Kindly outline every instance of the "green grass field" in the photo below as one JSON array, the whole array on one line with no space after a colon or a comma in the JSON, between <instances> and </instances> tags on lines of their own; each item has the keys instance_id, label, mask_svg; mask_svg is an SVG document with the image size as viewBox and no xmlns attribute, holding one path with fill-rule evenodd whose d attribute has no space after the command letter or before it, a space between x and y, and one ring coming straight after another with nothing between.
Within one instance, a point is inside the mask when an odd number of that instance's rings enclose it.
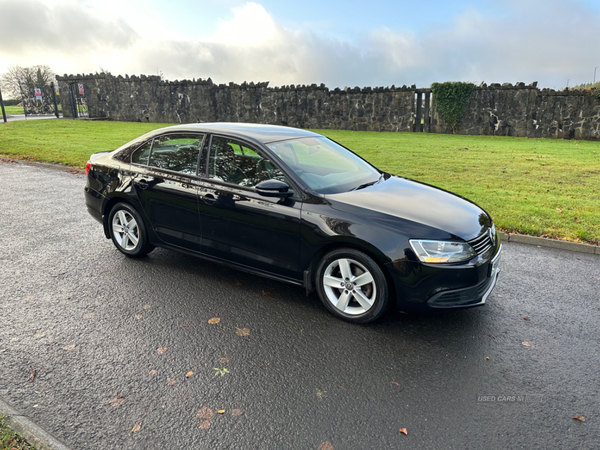
<instances>
[{"instance_id":1,"label":"green grass field","mask_svg":"<svg viewBox=\"0 0 600 450\"><path fill-rule=\"evenodd\" d=\"M24 114L24 112L23 107L19 106L5 106L5 113L8 115L20 115ZM58 105L58 109L60 113L61 111L61 105ZM87 106L84 105L84 111L87 111ZM1 111L0 112L0 120L2 120Z\"/></svg>"},{"instance_id":2,"label":"green grass field","mask_svg":"<svg viewBox=\"0 0 600 450\"><path fill-rule=\"evenodd\" d=\"M378 167L391 173L431 184L460 194L479 204L493 216L497 226L505 231L593 243L600 243L600 142L480 136L441 135L421 133L391 133L315 130L330 137L355 151ZM146 132L168 124L74 121L62 120L0 123L0 154L11 157L55 162L83 168L91 153L113 149Z\"/></svg>"},{"instance_id":3,"label":"green grass field","mask_svg":"<svg viewBox=\"0 0 600 450\"><path fill-rule=\"evenodd\" d=\"M24 112L23 107L19 106L5 106L5 113L8 115L20 114L24 114ZM1 114L1 110L0 113L0 120L2 119Z\"/></svg>"}]
</instances>

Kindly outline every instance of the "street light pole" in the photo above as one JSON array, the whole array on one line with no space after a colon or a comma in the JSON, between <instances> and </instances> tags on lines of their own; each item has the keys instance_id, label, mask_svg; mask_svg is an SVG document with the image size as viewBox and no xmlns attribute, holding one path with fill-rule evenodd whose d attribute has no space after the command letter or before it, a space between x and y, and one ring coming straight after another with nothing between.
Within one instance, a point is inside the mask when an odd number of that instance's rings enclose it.
<instances>
[{"instance_id":1,"label":"street light pole","mask_svg":"<svg viewBox=\"0 0 600 450\"><path fill-rule=\"evenodd\" d=\"M0 91L0 107L2 111L3 120L6 124L7 120L7 119L3 102L1 90Z\"/></svg>"},{"instance_id":2,"label":"street light pole","mask_svg":"<svg viewBox=\"0 0 600 450\"><path fill-rule=\"evenodd\" d=\"M594 70L593 83L594 85L595 83L596 74L596 70L598 67L597 65Z\"/></svg>"}]
</instances>

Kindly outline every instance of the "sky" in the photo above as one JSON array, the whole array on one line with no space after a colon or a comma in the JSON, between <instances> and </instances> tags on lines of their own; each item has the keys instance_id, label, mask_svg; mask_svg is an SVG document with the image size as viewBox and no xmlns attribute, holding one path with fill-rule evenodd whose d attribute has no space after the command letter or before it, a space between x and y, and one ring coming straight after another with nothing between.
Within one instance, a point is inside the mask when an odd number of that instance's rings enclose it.
<instances>
[{"instance_id":1,"label":"sky","mask_svg":"<svg viewBox=\"0 0 600 450\"><path fill-rule=\"evenodd\" d=\"M465 81L476 83L538 82L538 86L558 89L592 81L597 66L596 81L600 80L600 0L430 0L426 1L258 0L252 2L231 0L0 0L0 75L13 66L48 65L58 75L108 71L115 75L161 75L168 80L211 78L215 83L270 82L270 86L323 83L330 88L416 85L428 88L432 82Z\"/></svg>"}]
</instances>

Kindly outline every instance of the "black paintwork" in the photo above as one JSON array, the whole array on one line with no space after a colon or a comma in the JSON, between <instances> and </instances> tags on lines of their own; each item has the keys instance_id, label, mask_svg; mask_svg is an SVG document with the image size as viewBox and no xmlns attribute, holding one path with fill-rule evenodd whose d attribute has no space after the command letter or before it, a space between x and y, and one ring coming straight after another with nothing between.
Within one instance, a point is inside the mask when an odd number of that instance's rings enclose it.
<instances>
[{"instance_id":1,"label":"black paintwork","mask_svg":"<svg viewBox=\"0 0 600 450\"><path fill-rule=\"evenodd\" d=\"M204 257L251 272L305 286L308 292L313 289L316 266L323 255L335 248L352 247L367 253L382 267L401 310L430 309L426 301L447 291L460 290L467 292L497 276L490 273L490 260L500 252L500 244L498 235L490 250L466 263L447 265L421 263L411 249L408 239L470 240L488 231L492 224L490 216L475 204L459 196L425 184L383 173L378 183L353 191L327 195L312 192L295 174L278 162L278 167L286 174L287 196L262 195L257 189L233 185L206 177L204 173L189 175L130 163L132 152L154 137L175 132L196 133L205 140L200 167L205 168L207 142L212 134L234 138L272 157L266 143L319 134L293 128L265 125L220 123L175 126L153 131L111 152L91 155L91 166L85 191L88 212L104 224L105 234L109 237L107 219L110 208L119 201L127 201L139 210L145 220L152 244ZM467 306L481 303L478 298Z\"/></svg>"}]
</instances>

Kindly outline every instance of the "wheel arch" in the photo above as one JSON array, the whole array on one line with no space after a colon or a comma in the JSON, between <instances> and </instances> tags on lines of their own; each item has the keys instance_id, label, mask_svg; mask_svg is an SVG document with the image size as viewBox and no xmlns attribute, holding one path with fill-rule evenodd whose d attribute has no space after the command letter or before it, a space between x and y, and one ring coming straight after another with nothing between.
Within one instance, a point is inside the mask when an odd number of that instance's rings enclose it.
<instances>
[{"instance_id":1,"label":"wheel arch","mask_svg":"<svg viewBox=\"0 0 600 450\"><path fill-rule=\"evenodd\" d=\"M304 281L307 295L316 291L316 285L317 267L324 256L333 251L346 248L350 248L361 252L368 256L377 264L384 275L387 283L390 297L396 299L396 287L391 275L385 263L387 262L384 254L371 245L365 242L350 240L335 240L327 243L318 249L313 255L307 268L304 272ZM395 301L390 303L395 305Z\"/></svg>"},{"instance_id":2,"label":"wheel arch","mask_svg":"<svg viewBox=\"0 0 600 450\"><path fill-rule=\"evenodd\" d=\"M103 207L102 213L103 217L103 227L105 236L107 239L111 239L109 226L108 221L110 212L114 206L118 203L125 203L136 210L144 222L144 225L150 236L151 232L148 226L148 224L144 216L143 211L140 211L139 205L136 205L129 197L125 196L112 196L114 197L108 198Z\"/></svg>"}]
</instances>

